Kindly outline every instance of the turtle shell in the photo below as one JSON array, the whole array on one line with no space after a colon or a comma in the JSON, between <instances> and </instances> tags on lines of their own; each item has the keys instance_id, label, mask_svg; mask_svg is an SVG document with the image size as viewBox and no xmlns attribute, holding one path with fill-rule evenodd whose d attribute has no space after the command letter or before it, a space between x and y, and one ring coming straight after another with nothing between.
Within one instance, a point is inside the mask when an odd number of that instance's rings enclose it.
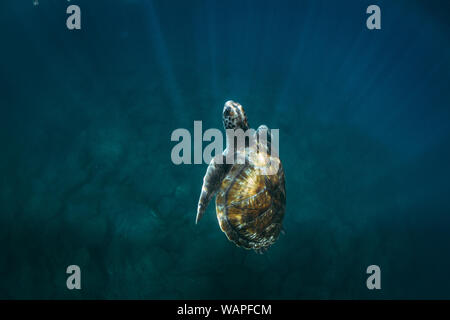
<instances>
[{"instance_id":1,"label":"turtle shell","mask_svg":"<svg viewBox=\"0 0 450 320\"><path fill-rule=\"evenodd\" d=\"M221 229L230 241L243 248L256 250L265 249L276 241L282 228L282 221L284 216L286 199L284 172L278 157L271 157L269 162L265 161L263 165L257 161L258 157L252 157L253 153L251 152L245 164L234 164L227 175L223 180L216 198L216 209L218 221Z\"/></svg>"}]
</instances>

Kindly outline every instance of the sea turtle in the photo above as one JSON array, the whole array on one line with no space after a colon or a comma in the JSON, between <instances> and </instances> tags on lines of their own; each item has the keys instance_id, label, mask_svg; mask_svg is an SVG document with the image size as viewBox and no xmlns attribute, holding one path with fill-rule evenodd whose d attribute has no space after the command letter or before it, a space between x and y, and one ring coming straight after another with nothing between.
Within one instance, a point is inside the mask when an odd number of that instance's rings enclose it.
<instances>
[{"instance_id":1,"label":"sea turtle","mask_svg":"<svg viewBox=\"0 0 450 320\"><path fill-rule=\"evenodd\" d=\"M244 147L239 148L237 143L231 144L235 138L232 133L239 129L245 132L249 129L247 118L243 108L239 103L232 101L227 101L224 106L223 113L223 124L227 134L227 147L223 153L211 161L205 174L197 210L196 223L201 219L210 201L216 194L216 212L220 227L227 237L238 246L258 252L263 252L276 241L282 229L282 221L284 216L286 199L284 172L277 154L271 153L271 131L263 124L251 135L256 143L251 144L247 140ZM236 156L243 156L246 161L232 164L226 159L237 158ZM260 139L262 132L267 139ZM262 141L267 142L261 145Z\"/></svg>"}]
</instances>

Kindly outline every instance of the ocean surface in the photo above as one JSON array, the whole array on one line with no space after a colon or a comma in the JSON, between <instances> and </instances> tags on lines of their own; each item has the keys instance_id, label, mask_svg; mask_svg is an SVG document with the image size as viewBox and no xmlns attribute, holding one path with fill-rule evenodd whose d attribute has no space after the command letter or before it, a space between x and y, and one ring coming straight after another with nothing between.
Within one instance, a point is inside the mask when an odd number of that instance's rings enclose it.
<instances>
[{"instance_id":1,"label":"ocean surface","mask_svg":"<svg viewBox=\"0 0 450 320\"><path fill-rule=\"evenodd\" d=\"M197 0L181 1L97 0L40 0L37 6L30 0L1 0L0 5L0 299L315 299L365 299L450 298L450 10L449 1L340 1ZM171 133L179 127L193 132L194 121L202 121L203 129L222 128L221 115L224 102L231 99L243 104L252 128L264 124L280 130L280 154L286 176L287 205L284 226L286 232L263 256L240 248L229 242L218 226L214 205L210 205L202 221L195 226L196 209L206 165L173 165ZM72 3L81 7L81 30L66 29L66 7ZM366 29L366 7L376 3L381 9L381 30ZM66 289L66 267L75 264L81 267L81 290ZM381 290L367 290L367 266L378 265L381 270Z\"/></svg>"}]
</instances>

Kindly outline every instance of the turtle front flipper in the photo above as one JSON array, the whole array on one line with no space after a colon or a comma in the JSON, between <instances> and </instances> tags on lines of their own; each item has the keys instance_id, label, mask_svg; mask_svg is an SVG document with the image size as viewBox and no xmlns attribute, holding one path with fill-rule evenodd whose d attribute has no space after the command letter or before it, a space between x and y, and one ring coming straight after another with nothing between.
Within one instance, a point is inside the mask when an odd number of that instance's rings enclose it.
<instances>
[{"instance_id":1,"label":"turtle front flipper","mask_svg":"<svg viewBox=\"0 0 450 320\"><path fill-rule=\"evenodd\" d=\"M265 125L260 125L255 133L255 138L258 139L259 143L263 144L269 152L270 149L271 151L272 135L271 130Z\"/></svg>"},{"instance_id":2,"label":"turtle front flipper","mask_svg":"<svg viewBox=\"0 0 450 320\"><path fill-rule=\"evenodd\" d=\"M221 163L215 158L212 159L209 165L206 173L203 179L203 184L198 204L196 220L196 225L202 217L207 208L208 204L220 188L222 180L226 175L229 170L230 166L225 163L225 156L222 155Z\"/></svg>"}]
</instances>

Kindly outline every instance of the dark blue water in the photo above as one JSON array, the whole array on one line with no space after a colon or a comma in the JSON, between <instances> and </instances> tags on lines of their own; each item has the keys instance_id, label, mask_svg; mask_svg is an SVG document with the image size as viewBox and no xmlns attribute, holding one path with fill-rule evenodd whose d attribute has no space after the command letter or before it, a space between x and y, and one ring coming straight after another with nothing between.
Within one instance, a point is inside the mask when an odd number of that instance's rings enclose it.
<instances>
[{"instance_id":1,"label":"dark blue water","mask_svg":"<svg viewBox=\"0 0 450 320\"><path fill-rule=\"evenodd\" d=\"M445 1L376 1L382 11L382 30L369 31L366 27L366 9L373 1L204 1L74 0L82 12L82 30L70 31L66 28L66 1L41 0L37 7L32 2L7 0L0 3L0 89L0 298L370 298L450 298L450 241L450 81L449 3ZM200 224L194 225L197 202L206 165L174 165L170 159L172 130L179 128L193 129L194 120L203 120L203 128L221 128L222 103L233 98L245 107L251 126L263 124L280 129L280 152L286 175L287 205L284 222L286 233L266 254L260 255L235 247L219 229L212 204ZM66 289L66 266L78 264L82 271L82 291ZM381 290L369 291L366 287L366 268L373 263L381 267Z\"/></svg>"}]
</instances>

